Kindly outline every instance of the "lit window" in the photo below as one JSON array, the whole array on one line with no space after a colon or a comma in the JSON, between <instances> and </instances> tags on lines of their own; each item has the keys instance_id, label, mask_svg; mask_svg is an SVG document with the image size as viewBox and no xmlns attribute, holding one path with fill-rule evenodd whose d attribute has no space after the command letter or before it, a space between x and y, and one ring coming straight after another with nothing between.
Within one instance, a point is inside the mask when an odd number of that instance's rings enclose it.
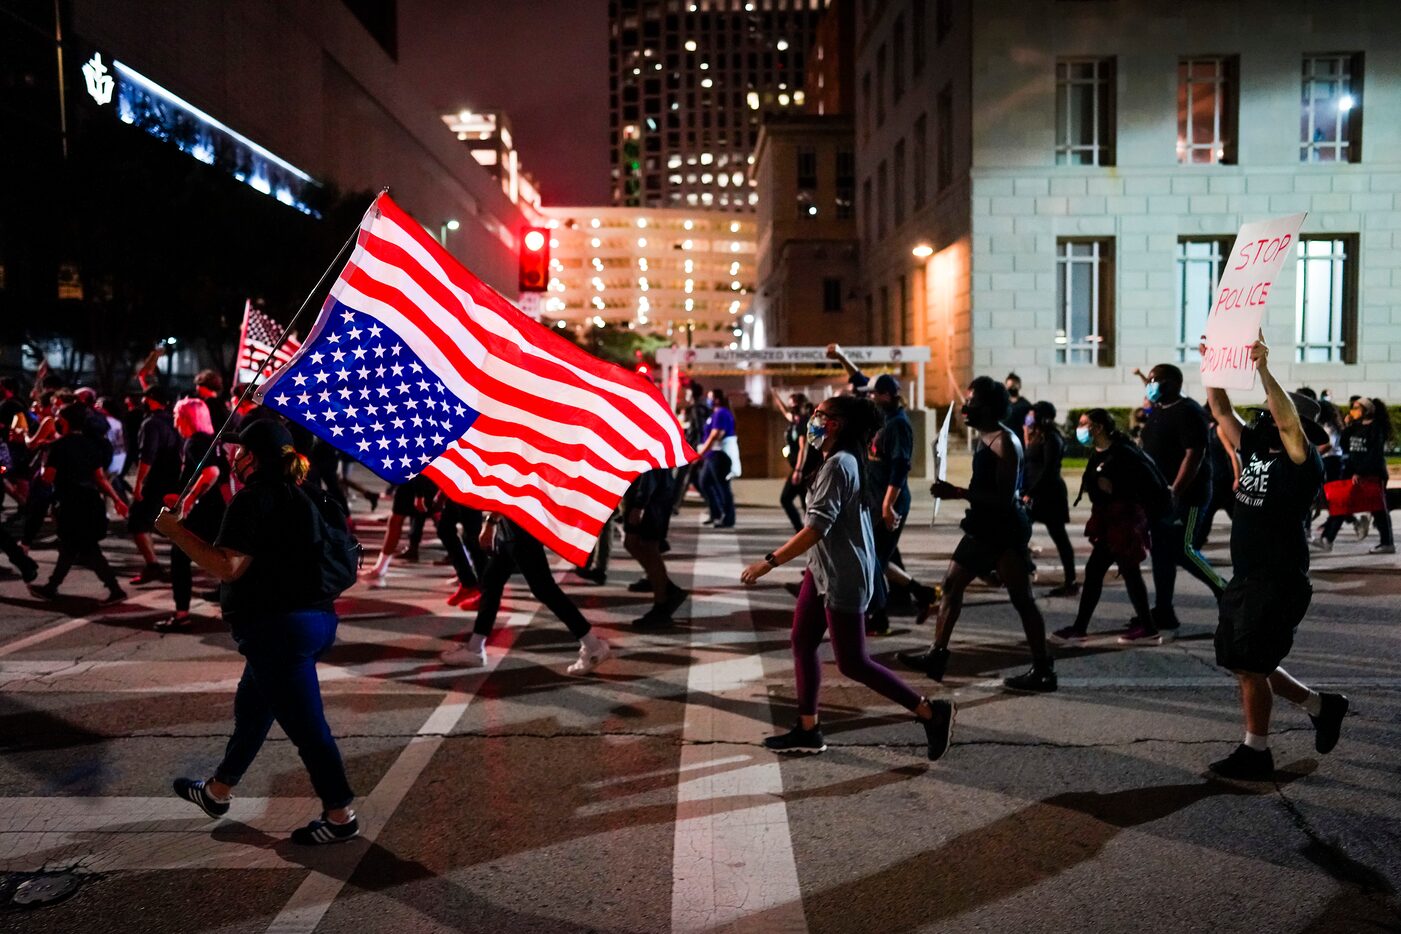
<instances>
[{"instance_id":1,"label":"lit window","mask_svg":"<svg viewBox=\"0 0 1401 934\"><path fill-rule=\"evenodd\" d=\"M1114 59L1061 61L1057 63L1057 121L1056 162L1063 165L1114 165L1113 133Z\"/></svg>"},{"instance_id":2,"label":"lit window","mask_svg":"<svg viewBox=\"0 0 1401 934\"><path fill-rule=\"evenodd\" d=\"M1355 270L1351 261L1355 253L1355 238L1329 237L1304 237L1299 240L1296 278L1295 301L1297 360L1301 362L1355 362L1356 307Z\"/></svg>"},{"instance_id":3,"label":"lit window","mask_svg":"<svg viewBox=\"0 0 1401 934\"><path fill-rule=\"evenodd\" d=\"M1309 56L1303 60L1302 112L1301 117L1301 162L1357 162L1360 155L1357 143L1360 136L1361 122L1360 104L1357 89L1360 84L1360 56L1347 55Z\"/></svg>"},{"instance_id":4,"label":"lit window","mask_svg":"<svg viewBox=\"0 0 1401 934\"><path fill-rule=\"evenodd\" d=\"M598 238L592 238L590 242L593 248L597 248L601 247L601 240Z\"/></svg>"},{"instance_id":5,"label":"lit window","mask_svg":"<svg viewBox=\"0 0 1401 934\"><path fill-rule=\"evenodd\" d=\"M730 232L734 233L738 233L740 229L740 225L738 221L733 221L730 225Z\"/></svg>"},{"instance_id":6,"label":"lit window","mask_svg":"<svg viewBox=\"0 0 1401 934\"><path fill-rule=\"evenodd\" d=\"M1180 164L1233 164L1236 160L1236 67L1234 58L1181 59L1179 65L1177 157Z\"/></svg>"},{"instance_id":7,"label":"lit window","mask_svg":"<svg viewBox=\"0 0 1401 934\"><path fill-rule=\"evenodd\" d=\"M1112 350L1105 337L1113 331L1110 316L1113 276L1110 268L1112 245L1108 240L1059 240L1057 246L1056 307L1057 325L1055 340L1056 363L1112 366Z\"/></svg>"},{"instance_id":8,"label":"lit window","mask_svg":"<svg viewBox=\"0 0 1401 934\"><path fill-rule=\"evenodd\" d=\"M685 49L690 52L696 51L697 47L697 43L693 40L687 40L685 43ZM692 9L694 12L694 5Z\"/></svg>"},{"instance_id":9,"label":"lit window","mask_svg":"<svg viewBox=\"0 0 1401 934\"><path fill-rule=\"evenodd\" d=\"M1177 359L1182 362L1199 360L1199 337L1205 332L1206 321L1216 296L1216 286L1220 276L1222 260L1231 243L1216 238L1179 240L1177 248L1176 305L1178 312L1177 343Z\"/></svg>"}]
</instances>

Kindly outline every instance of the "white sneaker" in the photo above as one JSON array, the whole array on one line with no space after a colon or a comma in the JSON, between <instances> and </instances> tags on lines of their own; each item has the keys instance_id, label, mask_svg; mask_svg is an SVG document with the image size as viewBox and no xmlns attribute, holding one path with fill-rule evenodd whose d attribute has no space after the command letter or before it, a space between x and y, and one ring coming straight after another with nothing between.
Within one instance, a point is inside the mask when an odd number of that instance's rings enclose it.
<instances>
[{"instance_id":1,"label":"white sneaker","mask_svg":"<svg viewBox=\"0 0 1401 934\"><path fill-rule=\"evenodd\" d=\"M1313 550L1326 553L1332 551L1333 547L1333 542L1320 536L1320 537L1310 542L1309 545Z\"/></svg>"},{"instance_id":2,"label":"white sneaker","mask_svg":"<svg viewBox=\"0 0 1401 934\"><path fill-rule=\"evenodd\" d=\"M376 572L373 570L362 579L367 586L373 589L384 589L388 587L387 576L387 571L381 572Z\"/></svg>"},{"instance_id":3,"label":"white sneaker","mask_svg":"<svg viewBox=\"0 0 1401 934\"><path fill-rule=\"evenodd\" d=\"M1371 526L1371 516L1367 514L1363 514L1356 517L1354 528L1355 533L1358 540L1363 540L1368 536Z\"/></svg>"},{"instance_id":4,"label":"white sneaker","mask_svg":"<svg viewBox=\"0 0 1401 934\"><path fill-rule=\"evenodd\" d=\"M441 654L440 659L443 663L455 666L469 668L482 668L487 666L487 656L484 644L479 651L474 651L467 643L463 643Z\"/></svg>"},{"instance_id":5,"label":"white sneaker","mask_svg":"<svg viewBox=\"0 0 1401 934\"><path fill-rule=\"evenodd\" d=\"M1379 555L1389 555L1397 553L1394 545L1385 545L1379 544L1370 548L1368 554Z\"/></svg>"},{"instance_id":6,"label":"white sneaker","mask_svg":"<svg viewBox=\"0 0 1401 934\"><path fill-rule=\"evenodd\" d=\"M591 651L585 644L580 646L578 659L566 669L568 674L575 675L587 674L597 668L599 664L611 656L611 650L608 644L600 639L595 649Z\"/></svg>"}]
</instances>

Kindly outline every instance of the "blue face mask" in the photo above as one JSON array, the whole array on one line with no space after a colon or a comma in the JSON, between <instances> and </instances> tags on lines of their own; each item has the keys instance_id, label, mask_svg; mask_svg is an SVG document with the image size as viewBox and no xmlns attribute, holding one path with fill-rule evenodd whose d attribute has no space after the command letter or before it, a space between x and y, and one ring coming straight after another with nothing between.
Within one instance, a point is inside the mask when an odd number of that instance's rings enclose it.
<instances>
[{"instance_id":1,"label":"blue face mask","mask_svg":"<svg viewBox=\"0 0 1401 934\"><path fill-rule=\"evenodd\" d=\"M1145 388L1145 396L1150 403L1157 403L1161 395L1161 385L1155 380L1148 383Z\"/></svg>"},{"instance_id":2,"label":"blue face mask","mask_svg":"<svg viewBox=\"0 0 1401 934\"><path fill-rule=\"evenodd\" d=\"M1075 434L1077 440L1081 445L1090 446L1092 442L1092 437L1089 428L1085 426L1077 426Z\"/></svg>"},{"instance_id":3,"label":"blue face mask","mask_svg":"<svg viewBox=\"0 0 1401 934\"><path fill-rule=\"evenodd\" d=\"M826 423L819 425L816 419L810 419L807 428L807 438L810 449L816 451L820 451L827 435L827 430Z\"/></svg>"}]
</instances>

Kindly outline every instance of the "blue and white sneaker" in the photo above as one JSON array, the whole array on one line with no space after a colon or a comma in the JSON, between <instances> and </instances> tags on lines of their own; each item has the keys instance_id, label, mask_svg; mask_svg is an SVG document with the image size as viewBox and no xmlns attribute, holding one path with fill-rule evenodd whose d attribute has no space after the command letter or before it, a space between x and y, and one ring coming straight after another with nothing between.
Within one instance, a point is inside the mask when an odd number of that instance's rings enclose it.
<instances>
[{"instance_id":1,"label":"blue and white sneaker","mask_svg":"<svg viewBox=\"0 0 1401 934\"><path fill-rule=\"evenodd\" d=\"M292 843L307 846L331 844L349 841L359 836L358 819L353 815L348 822L341 824L331 822L324 815L320 818L312 821L304 827L293 831L290 838Z\"/></svg>"}]
</instances>

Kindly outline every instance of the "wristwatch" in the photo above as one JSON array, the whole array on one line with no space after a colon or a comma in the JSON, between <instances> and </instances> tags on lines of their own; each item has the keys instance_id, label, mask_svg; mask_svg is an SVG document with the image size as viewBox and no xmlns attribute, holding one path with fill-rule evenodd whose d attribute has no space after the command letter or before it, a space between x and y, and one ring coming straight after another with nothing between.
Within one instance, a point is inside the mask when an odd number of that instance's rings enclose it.
<instances>
[{"instance_id":1,"label":"wristwatch","mask_svg":"<svg viewBox=\"0 0 1401 934\"><path fill-rule=\"evenodd\" d=\"M770 552L764 556L763 560L771 567L777 568L779 564L774 553Z\"/></svg>"}]
</instances>

